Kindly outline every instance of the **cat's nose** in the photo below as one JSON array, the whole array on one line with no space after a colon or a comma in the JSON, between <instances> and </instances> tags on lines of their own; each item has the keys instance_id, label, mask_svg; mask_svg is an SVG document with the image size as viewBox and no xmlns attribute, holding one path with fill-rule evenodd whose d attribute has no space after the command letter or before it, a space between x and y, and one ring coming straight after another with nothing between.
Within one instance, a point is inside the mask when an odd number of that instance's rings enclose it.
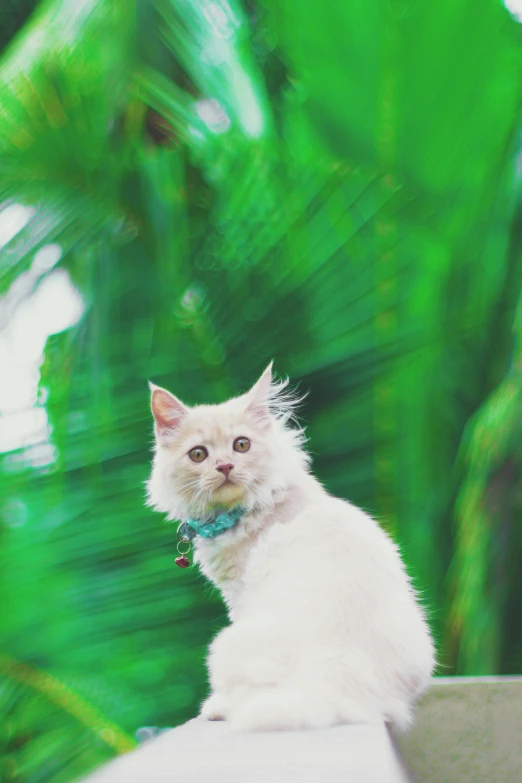
<instances>
[{"instance_id":1,"label":"cat's nose","mask_svg":"<svg viewBox=\"0 0 522 783\"><path fill-rule=\"evenodd\" d=\"M224 474L226 479L228 479L230 473L234 466L234 465L229 463L227 464L223 464L216 466L216 470L223 473Z\"/></svg>"}]
</instances>

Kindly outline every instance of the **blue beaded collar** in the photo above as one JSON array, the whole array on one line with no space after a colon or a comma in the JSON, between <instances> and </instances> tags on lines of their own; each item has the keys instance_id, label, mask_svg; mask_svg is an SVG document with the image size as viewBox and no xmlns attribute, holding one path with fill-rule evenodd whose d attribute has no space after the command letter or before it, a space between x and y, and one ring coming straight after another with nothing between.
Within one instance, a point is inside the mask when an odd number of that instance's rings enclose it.
<instances>
[{"instance_id":1,"label":"blue beaded collar","mask_svg":"<svg viewBox=\"0 0 522 783\"><path fill-rule=\"evenodd\" d=\"M189 542L198 535L204 538L214 538L235 526L245 513L246 508L238 506L226 511L216 511L212 516L201 519L189 519L182 523L178 529L178 539L182 541Z\"/></svg>"}]
</instances>

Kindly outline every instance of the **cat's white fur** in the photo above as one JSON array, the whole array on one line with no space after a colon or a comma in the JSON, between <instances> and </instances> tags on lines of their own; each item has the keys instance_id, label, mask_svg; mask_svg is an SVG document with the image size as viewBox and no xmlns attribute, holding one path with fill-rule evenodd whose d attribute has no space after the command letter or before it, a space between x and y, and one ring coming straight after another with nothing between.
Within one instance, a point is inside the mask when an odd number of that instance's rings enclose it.
<instances>
[{"instance_id":1,"label":"cat's white fur","mask_svg":"<svg viewBox=\"0 0 522 783\"><path fill-rule=\"evenodd\" d=\"M322 727L343 723L385 720L402 729L410 723L412 704L427 686L434 666L434 650L426 619L402 563L397 546L367 513L343 500L331 496L311 474L302 431L289 425L295 401L284 390L286 383L273 383L270 366L250 392L219 405L188 407L160 387L152 387L152 406L155 419L156 451L148 488L149 503L175 520L202 515L212 507L242 503L248 510L237 526L213 539L196 538L196 561L205 575L221 590L232 622L211 641L208 664L211 693L200 713L208 719L227 719L240 730L265 730ZM206 446L209 456L202 464L190 461L187 451L196 446ZM224 475L215 469L222 461L235 466L230 475L237 486L223 485ZM233 451L233 441L241 436L250 438L252 446L246 454Z\"/></svg>"}]
</instances>

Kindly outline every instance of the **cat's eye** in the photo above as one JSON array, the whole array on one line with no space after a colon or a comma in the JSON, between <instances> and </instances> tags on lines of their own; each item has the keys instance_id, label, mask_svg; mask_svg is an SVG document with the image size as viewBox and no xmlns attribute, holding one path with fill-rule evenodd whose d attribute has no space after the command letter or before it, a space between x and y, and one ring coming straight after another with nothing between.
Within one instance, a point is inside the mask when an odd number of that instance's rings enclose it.
<instances>
[{"instance_id":1,"label":"cat's eye","mask_svg":"<svg viewBox=\"0 0 522 783\"><path fill-rule=\"evenodd\" d=\"M250 449L251 443L249 439L245 437L239 437L235 439L233 446L234 450L238 452L245 453Z\"/></svg>"},{"instance_id":2,"label":"cat's eye","mask_svg":"<svg viewBox=\"0 0 522 783\"><path fill-rule=\"evenodd\" d=\"M204 461L208 457L208 453L206 449L202 446L198 446L191 449L188 453L188 455L193 462L199 463Z\"/></svg>"}]
</instances>

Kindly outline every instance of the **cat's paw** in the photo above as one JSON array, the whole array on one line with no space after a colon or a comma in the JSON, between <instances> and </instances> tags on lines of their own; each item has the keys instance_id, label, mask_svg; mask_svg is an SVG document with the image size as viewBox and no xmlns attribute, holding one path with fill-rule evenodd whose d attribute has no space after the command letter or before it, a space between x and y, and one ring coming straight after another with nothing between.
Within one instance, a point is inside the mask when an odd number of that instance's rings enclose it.
<instances>
[{"instance_id":1,"label":"cat's paw","mask_svg":"<svg viewBox=\"0 0 522 783\"><path fill-rule=\"evenodd\" d=\"M345 723L367 723L380 722L383 718L367 706L354 700L338 697L334 694L326 695L325 690L307 690L305 686L299 688L282 686L255 691L246 697L242 703L231 705L229 719L232 727L239 731L269 731L315 729L325 728Z\"/></svg>"},{"instance_id":2,"label":"cat's paw","mask_svg":"<svg viewBox=\"0 0 522 783\"><path fill-rule=\"evenodd\" d=\"M201 706L199 716L206 720L213 721L226 720L226 716L227 710L224 698L218 694L213 694L205 700Z\"/></svg>"},{"instance_id":3,"label":"cat's paw","mask_svg":"<svg viewBox=\"0 0 522 783\"><path fill-rule=\"evenodd\" d=\"M251 696L231 713L230 720L232 728L243 732L280 730L298 728L295 724L295 715L291 709L289 710L287 702L277 690L259 692Z\"/></svg>"},{"instance_id":4,"label":"cat's paw","mask_svg":"<svg viewBox=\"0 0 522 783\"><path fill-rule=\"evenodd\" d=\"M265 731L296 730L308 728L321 728L334 725L339 722L335 707L327 702L315 703L297 693L294 689L283 687L277 687L257 691L236 708L231 711L230 720L232 727L239 731Z\"/></svg>"}]
</instances>

